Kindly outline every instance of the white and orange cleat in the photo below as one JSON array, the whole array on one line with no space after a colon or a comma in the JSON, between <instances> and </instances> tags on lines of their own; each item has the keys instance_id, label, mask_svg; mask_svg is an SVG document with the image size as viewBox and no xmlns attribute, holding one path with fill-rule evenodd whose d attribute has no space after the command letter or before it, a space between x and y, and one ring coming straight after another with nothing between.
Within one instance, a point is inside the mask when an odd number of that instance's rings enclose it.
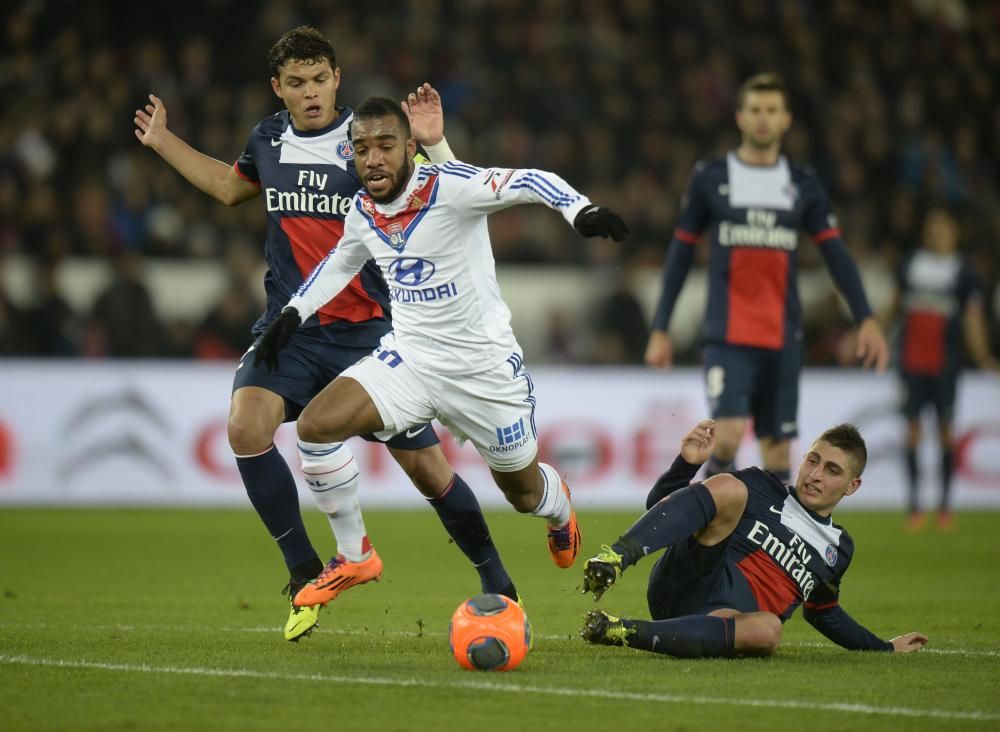
<instances>
[{"instance_id":1,"label":"white and orange cleat","mask_svg":"<svg viewBox=\"0 0 1000 732\"><path fill-rule=\"evenodd\" d=\"M575 511L571 505L570 521L562 528L548 527L548 547L554 563L561 568L569 568L574 564L582 539ZM562 481L561 486L566 496L567 502L570 502L570 491L566 482Z\"/></svg>"}]
</instances>

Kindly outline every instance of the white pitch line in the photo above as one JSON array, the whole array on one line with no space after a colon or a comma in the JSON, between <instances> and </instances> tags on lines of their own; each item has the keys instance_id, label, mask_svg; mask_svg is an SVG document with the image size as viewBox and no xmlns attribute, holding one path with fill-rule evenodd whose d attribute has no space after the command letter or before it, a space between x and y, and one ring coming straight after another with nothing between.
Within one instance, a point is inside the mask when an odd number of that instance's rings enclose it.
<instances>
[{"instance_id":1,"label":"white pitch line","mask_svg":"<svg viewBox=\"0 0 1000 732\"><path fill-rule=\"evenodd\" d=\"M461 681L433 681L413 678L363 677L317 674L288 674L247 669L232 669L201 667L156 666L145 664L130 664L6 655L0 654L0 664L114 671L171 674L231 678L249 678L291 681L308 681L353 685L415 687L553 696L595 698L628 701L788 709L902 717L994 721L1000 721L1000 712L891 707L841 702L800 701L775 699L754 699L678 694L622 692L596 689L532 686L524 684L469 680Z\"/></svg>"},{"instance_id":2,"label":"white pitch line","mask_svg":"<svg viewBox=\"0 0 1000 732\"><path fill-rule=\"evenodd\" d=\"M170 630L185 632L204 628L204 626L180 625L144 625L122 624L87 625L57 625L45 623L0 623L0 627L30 627L44 629L69 629L128 632L146 630ZM350 636L363 636L372 635L415 638L424 636L429 637L444 637L448 634L443 631L366 630L354 628L316 628L315 634L332 634ZM922 654L993 658L1000 657L1000 651L946 648L925 647L917 652ZM217 631L230 633L280 633L283 629L279 626L242 626L240 627L216 627ZM785 647L813 648L835 650L840 650L838 646L830 643L801 641L785 643ZM566 640L577 641L575 634L549 634L543 635L535 634L535 640L555 641Z\"/></svg>"}]
</instances>

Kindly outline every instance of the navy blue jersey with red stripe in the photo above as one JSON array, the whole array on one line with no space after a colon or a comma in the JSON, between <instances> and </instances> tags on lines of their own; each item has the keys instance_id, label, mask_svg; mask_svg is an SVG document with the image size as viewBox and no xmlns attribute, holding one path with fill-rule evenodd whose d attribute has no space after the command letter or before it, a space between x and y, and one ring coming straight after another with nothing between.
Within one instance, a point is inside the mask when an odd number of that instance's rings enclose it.
<instances>
[{"instance_id":1,"label":"navy blue jersey with red stripe","mask_svg":"<svg viewBox=\"0 0 1000 732\"><path fill-rule=\"evenodd\" d=\"M805 508L796 498L793 489L785 485L774 475L756 466L732 473L748 488L748 502L740 521L730 538L726 551L727 572L741 574L754 596L758 610L769 611L786 621L801 603L814 610L828 609L838 604L840 582L850 563L854 547L853 541L843 528Z\"/></svg>"},{"instance_id":2,"label":"navy blue jersey with red stripe","mask_svg":"<svg viewBox=\"0 0 1000 732\"><path fill-rule=\"evenodd\" d=\"M339 242L343 234L344 219L361 184L355 172L353 148L349 138L349 126L353 113L348 108L338 108L339 117L325 129L304 132L293 128L287 109L264 119L252 130L245 150L233 167L240 177L260 187L267 218L265 257L268 269L265 278L267 309L253 329L258 334L277 316L315 267ZM354 328L353 324L377 321L387 324L389 316L388 289L375 264L371 260L343 291L304 323L303 327L322 327L320 332L334 341L349 344L359 339L372 343L371 328Z\"/></svg>"},{"instance_id":3,"label":"navy blue jersey with red stripe","mask_svg":"<svg viewBox=\"0 0 1000 732\"><path fill-rule=\"evenodd\" d=\"M775 349L779 349L801 339L801 308L796 285L799 230L805 230L819 245L828 240L841 238L823 186L812 172L788 162L782 155L774 166L754 166L741 162L734 152L725 157L702 160L696 167L683 200L674 238L692 246L707 232L710 243L708 309L703 331L704 341Z\"/></svg>"},{"instance_id":4,"label":"navy blue jersey with red stripe","mask_svg":"<svg viewBox=\"0 0 1000 732\"><path fill-rule=\"evenodd\" d=\"M909 375L936 376L957 371L959 363L962 315L970 301L981 296L978 280L967 260L958 253L939 255L922 248L906 260L899 271L903 324L901 336L900 365L903 373Z\"/></svg>"}]
</instances>

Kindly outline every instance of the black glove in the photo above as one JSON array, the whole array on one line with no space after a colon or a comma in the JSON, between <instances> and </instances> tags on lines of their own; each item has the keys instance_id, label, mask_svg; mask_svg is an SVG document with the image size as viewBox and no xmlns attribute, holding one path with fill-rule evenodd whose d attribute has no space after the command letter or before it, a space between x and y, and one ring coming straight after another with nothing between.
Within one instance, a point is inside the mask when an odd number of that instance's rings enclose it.
<instances>
[{"instance_id":1,"label":"black glove","mask_svg":"<svg viewBox=\"0 0 1000 732\"><path fill-rule=\"evenodd\" d=\"M621 217L613 211L607 208L591 205L580 211L574 219L573 225L580 234L586 237L600 236L606 238L610 237L617 242L621 242L630 231Z\"/></svg>"},{"instance_id":2,"label":"black glove","mask_svg":"<svg viewBox=\"0 0 1000 732\"><path fill-rule=\"evenodd\" d=\"M301 318L297 310L292 307L286 307L281 313L269 326L257 344L255 351L253 362L254 367L258 367L261 363L265 363L269 372L275 372L279 370L279 351L285 347L292 335L301 323Z\"/></svg>"}]
</instances>

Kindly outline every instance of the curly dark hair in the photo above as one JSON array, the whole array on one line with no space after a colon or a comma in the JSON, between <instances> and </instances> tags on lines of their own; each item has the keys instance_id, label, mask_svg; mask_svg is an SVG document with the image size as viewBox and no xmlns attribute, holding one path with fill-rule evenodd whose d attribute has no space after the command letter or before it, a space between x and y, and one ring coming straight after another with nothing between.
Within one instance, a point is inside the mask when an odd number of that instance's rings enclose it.
<instances>
[{"instance_id":1,"label":"curly dark hair","mask_svg":"<svg viewBox=\"0 0 1000 732\"><path fill-rule=\"evenodd\" d=\"M354 111L354 121L387 116L393 116L399 121L401 130L407 138L412 136L409 121L406 115L402 110L400 103L388 97L376 96L365 99Z\"/></svg>"},{"instance_id":2,"label":"curly dark hair","mask_svg":"<svg viewBox=\"0 0 1000 732\"><path fill-rule=\"evenodd\" d=\"M311 26L302 25L287 32L272 46L268 54L268 61L273 77L278 77L280 67L291 61L298 61L308 63L320 63L324 60L328 60L332 69L336 67L336 53L330 41L324 37L319 30Z\"/></svg>"}]
</instances>

